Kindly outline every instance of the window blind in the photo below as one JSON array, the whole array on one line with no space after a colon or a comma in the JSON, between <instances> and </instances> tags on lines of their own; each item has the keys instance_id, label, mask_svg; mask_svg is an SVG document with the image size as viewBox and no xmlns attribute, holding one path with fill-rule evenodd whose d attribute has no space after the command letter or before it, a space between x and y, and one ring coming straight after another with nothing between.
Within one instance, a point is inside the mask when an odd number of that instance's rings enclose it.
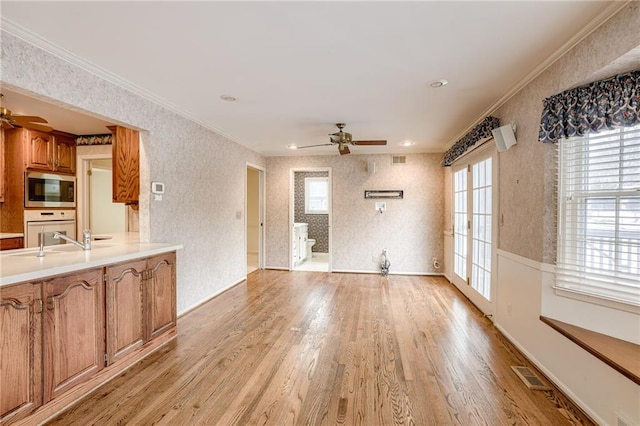
<instances>
[{"instance_id":1,"label":"window blind","mask_svg":"<svg viewBox=\"0 0 640 426\"><path fill-rule=\"evenodd\" d=\"M558 254L556 274L556 287L629 304L640 306L640 125L560 140L558 151L559 186L558 191Z\"/></svg>"}]
</instances>

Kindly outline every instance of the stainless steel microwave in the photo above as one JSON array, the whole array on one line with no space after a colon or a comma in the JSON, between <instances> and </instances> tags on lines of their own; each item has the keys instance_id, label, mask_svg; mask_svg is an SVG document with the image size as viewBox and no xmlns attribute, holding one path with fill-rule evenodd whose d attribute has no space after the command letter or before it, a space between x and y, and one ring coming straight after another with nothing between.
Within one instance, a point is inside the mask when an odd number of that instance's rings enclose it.
<instances>
[{"instance_id":1,"label":"stainless steel microwave","mask_svg":"<svg viewBox=\"0 0 640 426\"><path fill-rule=\"evenodd\" d=\"M45 173L29 172L25 172L25 207L42 207L46 208L55 207L76 208L76 178L73 176L69 176Z\"/></svg>"}]
</instances>

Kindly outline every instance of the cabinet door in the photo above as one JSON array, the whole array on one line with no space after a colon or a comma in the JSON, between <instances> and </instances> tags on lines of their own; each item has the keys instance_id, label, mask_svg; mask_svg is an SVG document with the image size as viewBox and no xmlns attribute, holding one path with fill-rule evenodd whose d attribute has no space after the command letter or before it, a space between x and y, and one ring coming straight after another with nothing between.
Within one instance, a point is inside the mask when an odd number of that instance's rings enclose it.
<instances>
[{"instance_id":1,"label":"cabinet door","mask_svg":"<svg viewBox=\"0 0 640 426\"><path fill-rule=\"evenodd\" d=\"M107 267L106 304L106 315L107 321L106 325L107 363L109 365L125 356L144 344L144 328L142 275L146 268L146 260L135 261Z\"/></svg>"},{"instance_id":2,"label":"cabinet door","mask_svg":"<svg viewBox=\"0 0 640 426\"><path fill-rule=\"evenodd\" d=\"M156 256L147 260L148 271L145 281L147 300L146 304L147 308L147 320L146 318L147 329L146 334L147 340L153 339L176 325L176 257L175 252L171 252Z\"/></svg>"},{"instance_id":3,"label":"cabinet door","mask_svg":"<svg viewBox=\"0 0 640 426\"><path fill-rule=\"evenodd\" d=\"M0 202L5 202L5 184L6 180L5 171L5 154L4 129L0 128Z\"/></svg>"},{"instance_id":4,"label":"cabinet door","mask_svg":"<svg viewBox=\"0 0 640 426\"><path fill-rule=\"evenodd\" d=\"M42 366L41 327L42 309L41 288L40 284L25 283L12 286L2 287L0 294L0 347L2 351L0 358L0 423L24 417L42 404Z\"/></svg>"},{"instance_id":5,"label":"cabinet door","mask_svg":"<svg viewBox=\"0 0 640 426\"><path fill-rule=\"evenodd\" d=\"M28 131L24 130L26 133L26 154L27 168L39 170L53 170L53 164L54 160L53 155L53 137L49 134L31 130Z\"/></svg>"},{"instance_id":6,"label":"cabinet door","mask_svg":"<svg viewBox=\"0 0 640 426\"><path fill-rule=\"evenodd\" d=\"M46 402L58 396L65 391L86 380L103 368L105 351L104 334L104 298L102 282L102 269L98 268L54 279L44 283L43 294L45 302L43 334L44 338L44 397Z\"/></svg>"},{"instance_id":7,"label":"cabinet door","mask_svg":"<svg viewBox=\"0 0 640 426\"><path fill-rule=\"evenodd\" d=\"M75 170L76 152L75 141L70 138L64 138L59 136L55 136L55 169L60 172L74 174Z\"/></svg>"},{"instance_id":8,"label":"cabinet door","mask_svg":"<svg viewBox=\"0 0 640 426\"><path fill-rule=\"evenodd\" d=\"M114 202L133 204L137 204L139 197L139 132L134 130L119 126L108 126L114 135L112 145L112 157L113 167L112 178L113 182L112 197Z\"/></svg>"}]
</instances>

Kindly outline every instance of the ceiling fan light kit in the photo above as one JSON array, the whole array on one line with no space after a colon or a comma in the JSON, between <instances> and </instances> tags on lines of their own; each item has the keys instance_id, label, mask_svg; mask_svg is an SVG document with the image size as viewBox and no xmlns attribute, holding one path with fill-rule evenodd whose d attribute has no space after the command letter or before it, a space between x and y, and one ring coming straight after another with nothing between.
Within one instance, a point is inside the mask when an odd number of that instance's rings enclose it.
<instances>
[{"instance_id":1,"label":"ceiling fan light kit","mask_svg":"<svg viewBox=\"0 0 640 426\"><path fill-rule=\"evenodd\" d=\"M348 145L367 146L383 146L387 144L387 140L353 140L351 134L343 131L343 130L346 125L345 123L335 123L339 130L335 133L329 134L330 139L330 143L326 144L312 145L299 147L296 149L301 149L314 147L325 146L338 145L338 150L341 155L349 154L350 152Z\"/></svg>"}]
</instances>

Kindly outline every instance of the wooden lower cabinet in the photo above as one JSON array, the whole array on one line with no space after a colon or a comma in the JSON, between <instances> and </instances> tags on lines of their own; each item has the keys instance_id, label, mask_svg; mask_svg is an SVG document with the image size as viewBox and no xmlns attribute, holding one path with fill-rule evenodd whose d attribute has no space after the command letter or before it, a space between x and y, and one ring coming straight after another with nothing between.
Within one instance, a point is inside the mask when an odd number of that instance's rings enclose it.
<instances>
[{"instance_id":1,"label":"wooden lower cabinet","mask_svg":"<svg viewBox=\"0 0 640 426\"><path fill-rule=\"evenodd\" d=\"M103 269L97 268L44 282L43 297L45 304L43 329L44 343L44 402L48 402L79 383L87 380L104 367L105 342L104 337L105 322L104 311L104 297L102 281Z\"/></svg>"},{"instance_id":2,"label":"wooden lower cabinet","mask_svg":"<svg viewBox=\"0 0 640 426\"><path fill-rule=\"evenodd\" d=\"M13 238L8 238L0 239L0 250L4 250L17 249L23 248L24 244L24 238L22 237L17 237Z\"/></svg>"},{"instance_id":3,"label":"wooden lower cabinet","mask_svg":"<svg viewBox=\"0 0 640 426\"><path fill-rule=\"evenodd\" d=\"M105 267L84 270L49 279L0 287L0 426L24 419L25 424L40 423L136 362L176 335L176 253L172 252L146 258L133 260Z\"/></svg>"},{"instance_id":4,"label":"wooden lower cabinet","mask_svg":"<svg viewBox=\"0 0 640 426\"><path fill-rule=\"evenodd\" d=\"M176 254L172 252L135 262L114 265L106 268L107 282L106 286L107 296L107 364L112 364L127 356L131 352L175 327L176 323L176 264Z\"/></svg>"},{"instance_id":5,"label":"wooden lower cabinet","mask_svg":"<svg viewBox=\"0 0 640 426\"><path fill-rule=\"evenodd\" d=\"M21 419L29 414L42 404L42 330L41 326L42 310L41 287L40 283L25 283L13 286L0 288L0 423Z\"/></svg>"},{"instance_id":6,"label":"wooden lower cabinet","mask_svg":"<svg viewBox=\"0 0 640 426\"><path fill-rule=\"evenodd\" d=\"M143 345L145 340L144 331L144 298L142 274L146 269L146 259L141 261L131 262L110 266L106 268L107 281L106 285L107 341L107 364L111 364L123 358Z\"/></svg>"}]
</instances>

